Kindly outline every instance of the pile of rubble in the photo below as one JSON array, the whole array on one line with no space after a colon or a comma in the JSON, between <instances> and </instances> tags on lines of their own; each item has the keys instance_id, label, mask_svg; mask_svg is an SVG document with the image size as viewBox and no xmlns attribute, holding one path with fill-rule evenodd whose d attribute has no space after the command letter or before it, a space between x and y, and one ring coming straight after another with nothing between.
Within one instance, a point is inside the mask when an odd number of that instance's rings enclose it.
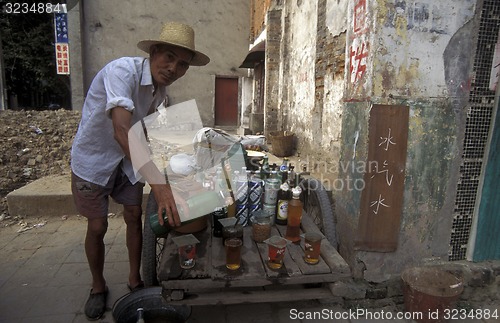
<instances>
[{"instance_id":1,"label":"pile of rubble","mask_svg":"<svg viewBox=\"0 0 500 323\"><path fill-rule=\"evenodd\" d=\"M80 112L61 109L53 111L47 111L23 110L19 111L9 110L0 111L0 196L1 200L0 207L0 216L7 214L6 194L44 176L66 174L70 172L70 150L78 125L81 116Z\"/></svg>"}]
</instances>

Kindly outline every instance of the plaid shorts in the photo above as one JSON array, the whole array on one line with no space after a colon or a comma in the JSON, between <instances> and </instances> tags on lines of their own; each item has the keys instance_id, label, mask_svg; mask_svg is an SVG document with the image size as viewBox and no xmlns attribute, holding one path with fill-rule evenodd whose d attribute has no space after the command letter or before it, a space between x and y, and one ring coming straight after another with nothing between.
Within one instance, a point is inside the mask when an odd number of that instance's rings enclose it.
<instances>
[{"instance_id":1,"label":"plaid shorts","mask_svg":"<svg viewBox=\"0 0 500 323\"><path fill-rule=\"evenodd\" d=\"M89 219L99 218L108 216L109 195L119 204L133 206L142 205L143 191L144 183L139 182L132 184L119 165L111 176L106 186L102 186L92 183L80 178L72 172L71 181L71 185L74 202L77 210L79 214Z\"/></svg>"}]
</instances>

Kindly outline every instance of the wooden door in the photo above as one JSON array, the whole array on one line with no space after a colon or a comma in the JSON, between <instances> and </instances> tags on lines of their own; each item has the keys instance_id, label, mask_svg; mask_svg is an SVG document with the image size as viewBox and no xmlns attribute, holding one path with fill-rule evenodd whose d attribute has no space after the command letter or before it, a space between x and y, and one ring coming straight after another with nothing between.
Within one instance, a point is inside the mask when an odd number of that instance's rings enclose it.
<instances>
[{"instance_id":1,"label":"wooden door","mask_svg":"<svg viewBox=\"0 0 500 323\"><path fill-rule=\"evenodd\" d=\"M215 84L215 126L232 126L236 127L238 124L238 78L220 77L216 77Z\"/></svg>"}]
</instances>

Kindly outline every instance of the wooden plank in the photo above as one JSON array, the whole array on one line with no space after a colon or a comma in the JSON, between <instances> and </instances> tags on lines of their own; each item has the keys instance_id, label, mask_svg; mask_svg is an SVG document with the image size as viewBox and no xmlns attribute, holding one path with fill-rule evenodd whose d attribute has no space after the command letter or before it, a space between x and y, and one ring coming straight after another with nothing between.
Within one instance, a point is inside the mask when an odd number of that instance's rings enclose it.
<instances>
[{"instance_id":1,"label":"wooden plank","mask_svg":"<svg viewBox=\"0 0 500 323\"><path fill-rule=\"evenodd\" d=\"M182 234L174 232L168 235L160 261L160 264L158 274L160 281L174 279L189 279L210 277L210 268L211 270L210 262L211 232L210 227L200 232L192 234L201 242L196 245L196 263L194 267L190 269L182 269L179 264L178 247L173 243L172 238L176 236L182 235Z\"/></svg>"},{"instance_id":2,"label":"wooden plank","mask_svg":"<svg viewBox=\"0 0 500 323\"><path fill-rule=\"evenodd\" d=\"M260 253L263 265L262 265L266 273L266 277L270 278L271 279L276 279L281 276L286 275L286 273L285 269L281 269L275 270L272 269L267 266L268 254L268 245L265 243L256 243L256 247ZM279 232L273 227L271 230L271 236L274 235L279 235Z\"/></svg>"},{"instance_id":3,"label":"wooden plank","mask_svg":"<svg viewBox=\"0 0 500 323\"><path fill-rule=\"evenodd\" d=\"M344 279L347 276L330 273L328 274L305 275L290 277L284 275L273 278L266 277L240 280L233 280L229 281L225 280L213 280L209 278L205 279L185 279L162 281L162 285L164 289L180 289L188 291L195 291L211 289L225 288L230 289L242 287L253 287L272 286L279 288L286 286L298 286L304 284L331 283Z\"/></svg>"},{"instance_id":4,"label":"wooden plank","mask_svg":"<svg viewBox=\"0 0 500 323\"><path fill-rule=\"evenodd\" d=\"M242 267L244 271L245 280L246 279L254 277L263 278L266 276L266 272L263 266L263 263L259 251L256 247L255 243L252 238L251 230L250 226L244 228L244 243L242 251Z\"/></svg>"},{"instance_id":5,"label":"wooden plank","mask_svg":"<svg viewBox=\"0 0 500 323\"><path fill-rule=\"evenodd\" d=\"M243 245L241 251L241 267L236 270L230 270L226 268L225 252L225 248L222 244L222 239L213 238L212 249L212 271L211 275L212 279L217 280L222 279L228 282L238 280L252 279L257 278L261 279L265 278L265 271L263 268L259 252L255 247L254 243L251 237L251 227L244 227Z\"/></svg>"},{"instance_id":6,"label":"wooden plank","mask_svg":"<svg viewBox=\"0 0 500 323\"><path fill-rule=\"evenodd\" d=\"M330 268L332 272L343 277L350 277L350 268L347 263L333 246L329 242L320 231L318 227L314 224L312 219L308 216L304 216L302 219L302 227L304 231L309 232L316 232L322 234L324 238L321 245L321 257Z\"/></svg>"},{"instance_id":7,"label":"wooden plank","mask_svg":"<svg viewBox=\"0 0 500 323\"><path fill-rule=\"evenodd\" d=\"M225 290L212 292L198 293L185 293L183 300L177 301L169 301L166 303L173 305L181 304L190 305L226 305L235 304L258 303L293 301L308 299L327 299L333 297L332 292L327 288L321 287L319 288L311 288L296 290L251 290L231 291Z\"/></svg>"},{"instance_id":8,"label":"wooden plank","mask_svg":"<svg viewBox=\"0 0 500 323\"><path fill-rule=\"evenodd\" d=\"M316 264L312 265L305 262L304 259L304 242L302 238L299 244L292 244L289 249L291 257L292 257L304 276L305 275L324 274L331 273L331 269L320 256L320 261Z\"/></svg>"},{"instance_id":9,"label":"wooden plank","mask_svg":"<svg viewBox=\"0 0 500 323\"><path fill-rule=\"evenodd\" d=\"M164 246L160 260L160 263L158 267L158 279L161 281L168 280L169 278L172 266L176 263L178 268L179 259L177 248L172 241L172 235L167 235L169 236L165 239Z\"/></svg>"},{"instance_id":10,"label":"wooden plank","mask_svg":"<svg viewBox=\"0 0 500 323\"><path fill-rule=\"evenodd\" d=\"M294 245L295 244L291 243L287 245L287 247L283 261L284 267L283 265L282 269L286 270L286 274L290 277L293 277L302 275L302 272L299 267L290 253L290 249L294 249ZM278 234L284 237L286 233L286 226L280 225L275 225L272 229L272 235L277 234Z\"/></svg>"},{"instance_id":11,"label":"wooden plank","mask_svg":"<svg viewBox=\"0 0 500 323\"><path fill-rule=\"evenodd\" d=\"M309 274L302 274L315 266L307 265L303 260L303 250L301 245L293 244L287 247L287 251L285 255L284 266L279 270L271 270L266 266L268 247L263 243L255 243L251 238L251 229L247 227L244 234L244 243L245 249L242 254L243 260L241 270L230 271L225 268L225 252L221 238L212 237L209 229L201 239L206 239L206 252L201 258L206 258L210 268L204 268L204 272L212 273L204 278L194 270L174 276L171 269L178 267L177 250L170 245L170 249L166 247L164 253L169 253L170 257L162 257L162 269L170 263L170 280L160 280L166 296L172 291L179 290L184 291L185 296L184 300L168 302L172 304L206 305L215 304L229 304L252 303L275 301L300 300L306 298L327 298L332 297L328 284L349 276L349 267L335 249L324 239L322 243L322 262L330 267L333 272L325 273L317 272ZM310 218L305 216L302 225L304 231L320 231ZM278 225L272 228L272 235L284 235L287 227ZM303 289L304 284L316 284L321 282L322 288Z\"/></svg>"},{"instance_id":12,"label":"wooden plank","mask_svg":"<svg viewBox=\"0 0 500 323\"><path fill-rule=\"evenodd\" d=\"M394 252L397 248L400 229L400 219L402 210L407 149L409 106L393 105L381 105L375 104L371 107L368 134L368 167L364 175L365 186L361 194L360 212L354 249L358 250L384 252Z\"/></svg>"}]
</instances>

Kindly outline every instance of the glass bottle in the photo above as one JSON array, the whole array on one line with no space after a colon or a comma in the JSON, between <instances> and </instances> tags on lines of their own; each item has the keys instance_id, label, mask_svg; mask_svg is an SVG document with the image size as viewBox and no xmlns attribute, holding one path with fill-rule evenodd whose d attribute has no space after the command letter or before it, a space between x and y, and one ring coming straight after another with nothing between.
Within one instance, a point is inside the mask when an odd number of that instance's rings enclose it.
<instances>
[{"instance_id":1,"label":"glass bottle","mask_svg":"<svg viewBox=\"0 0 500 323\"><path fill-rule=\"evenodd\" d=\"M231 177L231 167L230 163L223 159L221 162L223 166L221 168L221 175L219 187L224 190L223 194L227 211L227 217L235 217L236 212L236 208L235 199L233 188L235 183Z\"/></svg>"},{"instance_id":2,"label":"glass bottle","mask_svg":"<svg viewBox=\"0 0 500 323\"><path fill-rule=\"evenodd\" d=\"M302 209L303 205L300 199L301 190L298 186L292 189L292 198L288 204L288 210L287 227L286 231L285 238L293 242L298 242L301 240L300 233L300 229L302 214Z\"/></svg>"},{"instance_id":3,"label":"glass bottle","mask_svg":"<svg viewBox=\"0 0 500 323\"><path fill-rule=\"evenodd\" d=\"M293 166L290 162L289 169L287 179L288 180L288 184L290 187L294 187L298 185L294 182L295 180L296 174L295 170L295 166Z\"/></svg>"},{"instance_id":4,"label":"glass bottle","mask_svg":"<svg viewBox=\"0 0 500 323\"><path fill-rule=\"evenodd\" d=\"M280 190L278 192L277 202L276 209L276 217L275 222L276 224L285 225L287 224L288 210L289 200L290 202L291 196L291 191L287 181L280 186Z\"/></svg>"},{"instance_id":5,"label":"glass bottle","mask_svg":"<svg viewBox=\"0 0 500 323\"><path fill-rule=\"evenodd\" d=\"M267 155L264 155L262 164L261 168L261 172L260 174L262 179L264 180L268 178L270 174L270 167L268 157Z\"/></svg>"},{"instance_id":6,"label":"glass bottle","mask_svg":"<svg viewBox=\"0 0 500 323\"><path fill-rule=\"evenodd\" d=\"M272 205L274 207L276 206L277 200L277 196L280 186L280 182L278 178L277 177L277 173L274 169L273 171L272 169L270 177L265 181L264 188L264 204Z\"/></svg>"},{"instance_id":7,"label":"glass bottle","mask_svg":"<svg viewBox=\"0 0 500 323\"><path fill-rule=\"evenodd\" d=\"M177 205L179 216L181 221L181 225L187 224L199 218L209 214L212 214L217 207L225 204L220 193L213 191L204 191L204 192L194 195L185 200L185 204L181 205ZM160 225L157 213L152 213L149 217L151 228L157 237L163 237L167 235L171 229L165 217L165 209L163 215L164 221L164 225ZM187 206L187 210L183 209Z\"/></svg>"},{"instance_id":8,"label":"glass bottle","mask_svg":"<svg viewBox=\"0 0 500 323\"><path fill-rule=\"evenodd\" d=\"M287 180L288 170L288 158L286 157L284 157L281 165L280 165L278 174L281 181L281 183L283 183Z\"/></svg>"},{"instance_id":9,"label":"glass bottle","mask_svg":"<svg viewBox=\"0 0 500 323\"><path fill-rule=\"evenodd\" d=\"M216 237L222 237L222 233L223 227L220 221L219 220L227 217L227 209L224 207L217 207L212 214L213 216L212 220L213 222L213 236Z\"/></svg>"}]
</instances>

